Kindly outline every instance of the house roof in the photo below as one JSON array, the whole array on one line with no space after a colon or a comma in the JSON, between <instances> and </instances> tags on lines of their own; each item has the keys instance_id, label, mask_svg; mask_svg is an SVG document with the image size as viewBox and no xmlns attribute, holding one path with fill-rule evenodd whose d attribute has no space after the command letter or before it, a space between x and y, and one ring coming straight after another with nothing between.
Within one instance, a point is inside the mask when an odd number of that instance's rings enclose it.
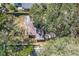
<instances>
[{"instance_id":1,"label":"house roof","mask_svg":"<svg viewBox=\"0 0 79 59\"><path fill-rule=\"evenodd\" d=\"M30 9L32 5L32 3L14 3L16 7L22 7L24 9Z\"/></svg>"},{"instance_id":2,"label":"house roof","mask_svg":"<svg viewBox=\"0 0 79 59\"><path fill-rule=\"evenodd\" d=\"M32 5L32 3L22 3L22 8L25 9L30 9Z\"/></svg>"}]
</instances>

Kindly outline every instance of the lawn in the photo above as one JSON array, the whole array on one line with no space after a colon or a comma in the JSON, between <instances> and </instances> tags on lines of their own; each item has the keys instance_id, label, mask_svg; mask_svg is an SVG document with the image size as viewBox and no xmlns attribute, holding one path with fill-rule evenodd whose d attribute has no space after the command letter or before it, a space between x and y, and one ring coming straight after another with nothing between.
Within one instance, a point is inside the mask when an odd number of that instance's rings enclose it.
<instances>
[{"instance_id":1,"label":"lawn","mask_svg":"<svg viewBox=\"0 0 79 59\"><path fill-rule=\"evenodd\" d=\"M77 37L78 38L68 37L63 37L61 38L55 38L55 40L51 39L53 40L48 41L46 45L45 44L44 49L40 54L40 55L49 56L55 55L60 56L67 56L78 55L79 57L79 38Z\"/></svg>"}]
</instances>

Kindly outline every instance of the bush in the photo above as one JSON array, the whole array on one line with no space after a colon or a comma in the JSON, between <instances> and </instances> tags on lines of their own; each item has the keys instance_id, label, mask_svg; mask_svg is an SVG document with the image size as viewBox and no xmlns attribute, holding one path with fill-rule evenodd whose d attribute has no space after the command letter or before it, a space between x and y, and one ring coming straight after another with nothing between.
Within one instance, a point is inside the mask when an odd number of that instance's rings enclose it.
<instances>
[{"instance_id":1,"label":"bush","mask_svg":"<svg viewBox=\"0 0 79 59\"><path fill-rule=\"evenodd\" d=\"M5 54L5 50L3 45L0 45L0 56L4 56Z\"/></svg>"},{"instance_id":2,"label":"bush","mask_svg":"<svg viewBox=\"0 0 79 59\"><path fill-rule=\"evenodd\" d=\"M27 47L23 48L23 50L17 52L17 55L22 56L26 56L30 54L33 50L33 46L25 46Z\"/></svg>"},{"instance_id":3,"label":"bush","mask_svg":"<svg viewBox=\"0 0 79 59\"><path fill-rule=\"evenodd\" d=\"M8 47L7 45L7 50L6 51L8 56L11 56L9 55L14 56L25 56L29 55L32 51L33 50L33 46L29 46L21 45L9 45Z\"/></svg>"},{"instance_id":4,"label":"bush","mask_svg":"<svg viewBox=\"0 0 79 59\"><path fill-rule=\"evenodd\" d=\"M79 22L78 24L79 20L78 18L79 18L78 14L78 10L79 10L78 4L34 4L30 11L30 13L32 16L35 22L34 25L37 27L42 27L40 28L44 27L47 32L51 32L49 31L55 32L57 36L61 37L70 35L72 32L71 33L70 29L72 26L75 30L75 27L79 27Z\"/></svg>"},{"instance_id":5,"label":"bush","mask_svg":"<svg viewBox=\"0 0 79 59\"><path fill-rule=\"evenodd\" d=\"M17 11L15 6L14 6L10 4L10 10Z\"/></svg>"},{"instance_id":6,"label":"bush","mask_svg":"<svg viewBox=\"0 0 79 59\"><path fill-rule=\"evenodd\" d=\"M21 28L19 28L18 23L19 22L14 22L18 19L14 18L16 17L12 15L0 14L1 19L0 20L1 21L0 24L0 44L4 45L4 49L0 48L0 52L1 54L0 55L4 55L2 54L9 55L13 55L11 56L16 55L17 55L15 51L17 50L13 48L17 46L11 46L13 47L7 45L14 45L21 44L19 45L23 44L27 44L25 43L30 44L28 39L26 35L25 34L25 30ZM20 50L19 55L24 55L30 54L31 50L32 52L32 47L30 46L26 48L23 48L23 50ZM7 46L9 47L5 47L5 45ZM2 50L6 50L6 52L4 51ZM21 48L19 47L18 47L19 49ZM4 17L5 16L7 17ZM16 19L16 20L15 21L15 19ZM23 53L24 54L22 54L22 53Z\"/></svg>"}]
</instances>

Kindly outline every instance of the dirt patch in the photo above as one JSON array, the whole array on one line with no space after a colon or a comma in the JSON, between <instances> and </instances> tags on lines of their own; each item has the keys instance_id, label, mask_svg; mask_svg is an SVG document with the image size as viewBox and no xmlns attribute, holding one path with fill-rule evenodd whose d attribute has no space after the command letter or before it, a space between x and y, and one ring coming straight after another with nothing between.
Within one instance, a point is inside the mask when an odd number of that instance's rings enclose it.
<instances>
[{"instance_id":1,"label":"dirt patch","mask_svg":"<svg viewBox=\"0 0 79 59\"><path fill-rule=\"evenodd\" d=\"M47 41L37 42L36 40L36 42L32 44L37 45L42 47L47 44Z\"/></svg>"}]
</instances>

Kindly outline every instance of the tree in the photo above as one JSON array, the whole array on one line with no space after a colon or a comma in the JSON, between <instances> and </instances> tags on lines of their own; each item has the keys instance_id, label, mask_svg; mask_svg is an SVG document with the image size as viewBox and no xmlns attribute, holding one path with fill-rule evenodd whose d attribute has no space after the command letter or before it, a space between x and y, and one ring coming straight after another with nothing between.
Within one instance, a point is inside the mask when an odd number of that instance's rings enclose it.
<instances>
[{"instance_id":1,"label":"tree","mask_svg":"<svg viewBox=\"0 0 79 59\"><path fill-rule=\"evenodd\" d=\"M17 11L16 7L14 5L10 4L10 10L13 10L15 13Z\"/></svg>"},{"instance_id":2,"label":"tree","mask_svg":"<svg viewBox=\"0 0 79 59\"><path fill-rule=\"evenodd\" d=\"M71 34L70 28L73 26L75 29L76 26L79 27L78 24L79 20L78 19L78 14L77 14L79 6L78 8L78 4L34 4L30 11L30 13L31 13L33 18L35 22L35 26L38 27L40 24L40 27L44 26L47 32L50 32L51 31L56 33L56 35L62 37L63 36L67 36Z\"/></svg>"},{"instance_id":3,"label":"tree","mask_svg":"<svg viewBox=\"0 0 79 59\"><path fill-rule=\"evenodd\" d=\"M6 14L1 14L1 16L0 16L1 18L0 18L0 43L3 48L3 49L1 49L3 51L3 55L19 55L19 54L16 54L23 50L23 52L25 52L25 49L28 50L29 52L23 54L20 53L20 55L25 55L26 54L27 55L27 54L30 54L32 50L33 47L30 47L31 48L27 47L27 43L29 47L29 44L30 44L29 38L27 38L27 36L25 35L25 30L21 28L20 28L17 26L18 22L16 21L17 20L16 17L14 15L6 15ZM20 46L18 47L20 49L20 51L19 50L17 51L17 49L15 49L17 46ZM2 51L0 55L2 55ZM30 49L29 51L28 49ZM24 45L26 45L24 46ZM23 47L21 48L21 47ZM26 48L27 47L27 48Z\"/></svg>"}]
</instances>

